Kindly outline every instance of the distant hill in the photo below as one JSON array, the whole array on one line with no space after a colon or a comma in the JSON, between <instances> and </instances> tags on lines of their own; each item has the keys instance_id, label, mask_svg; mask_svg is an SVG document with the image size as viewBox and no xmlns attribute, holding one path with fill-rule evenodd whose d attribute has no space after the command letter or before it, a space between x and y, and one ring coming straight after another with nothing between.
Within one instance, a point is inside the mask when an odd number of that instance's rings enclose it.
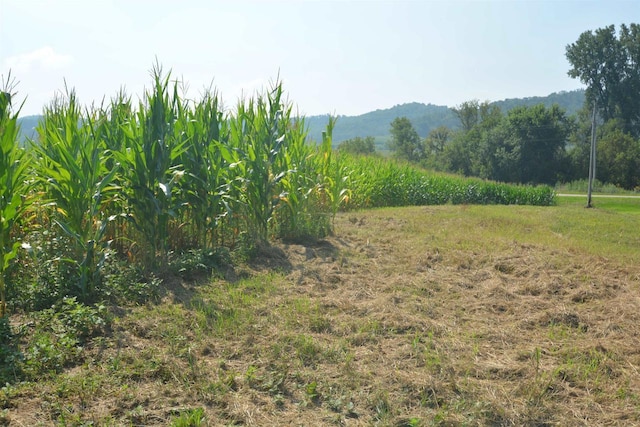
<instances>
[{"instance_id":1,"label":"distant hill","mask_svg":"<svg viewBox=\"0 0 640 427\"><path fill-rule=\"evenodd\" d=\"M459 128L459 121L449 107L418 103L409 103L398 105L388 109L374 111L358 116L338 116L333 135L333 143L337 144L345 140L358 136L375 136L377 145L382 146L389 137L389 131L390 123L397 117L408 117L421 137L426 137L431 130L440 126L444 126L454 129ZM557 104L562 108L566 110L568 115L573 115L583 106L585 93L583 90L553 93L543 97L513 98L490 103L499 106L504 113L518 106L533 106L541 103L548 107ZM328 114L306 117L306 123L309 128L309 137L315 141L319 141L328 121Z\"/></svg>"},{"instance_id":2,"label":"distant hill","mask_svg":"<svg viewBox=\"0 0 640 427\"><path fill-rule=\"evenodd\" d=\"M574 115L583 107L585 99L585 90L576 90L572 91L563 91L551 94L544 97L535 96L537 97L515 98L493 102L492 104L500 107L503 112L508 111L518 106L534 106L542 103L547 107L557 104L567 112L567 115Z\"/></svg>"},{"instance_id":3,"label":"distant hill","mask_svg":"<svg viewBox=\"0 0 640 427\"><path fill-rule=\"evenodd\" d=\"M449 107L414 102L395 106L387 109L377 110L357 116L338 116L333 135L334 145L351 138L358 136L362 137L371 136L375 137L377 147L383 149L389 137L390 123L397 117L408 117L421 137L426 137L431 130L440 126L444 126L454 129L459 128L459 121ZM557 104L562 108L566 110L568 115L573 115L583 106L585 94L584 90L558 92L542 97L513 98L494 102L491 104L499 106L504 113L518 106L533 106L541 103L548 107ZM307 116L305 122L309 129L309 136L312 140L321 141L329 116L325 115ZM35 115L20 118L22 141L27 137L31 138L35 137L35 128L41 116Z\"/></svg>"},{"instance_id":4,"label":"distant hill","mask_svg":"<svg viewBox=\"0 0 640 427\"><path fill-rule=\"evenodd\" d=\"M36 131L35 129L38 123L42 116L40 115L32 115L30 116L19 117L18 122L20 126L20 142L23 143L25 142L27 138L34 139L36 135Z\"/></svg>"},{"instance_id":5,"label":"distant hill","mask_svg":"<svg viewBox=\"0 0 640 427\"><path fill-rule=\"evenodd\" d=\"M405 117L409 118L420 136L426 136L430 130L442 125L454 128L458 126L458 120L448 107L430 104L410 103L398 105L388 109L374 111L358 116L338 116L333 133L333 140L335 144L357 136L374 136L378 144L388 139L390 123L397 117ZM307 117L305 121L309 129L309 137L316 141L321 141L329 116L325 115Z\"/></svg>"}]
</instances>

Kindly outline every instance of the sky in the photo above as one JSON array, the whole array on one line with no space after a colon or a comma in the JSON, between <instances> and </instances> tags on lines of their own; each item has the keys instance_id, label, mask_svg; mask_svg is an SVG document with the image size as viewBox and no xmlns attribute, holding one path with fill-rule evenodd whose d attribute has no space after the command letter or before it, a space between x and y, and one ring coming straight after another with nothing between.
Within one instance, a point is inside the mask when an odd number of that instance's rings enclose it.
<instances>
[{"instance_id":1,"label":"sky","mask_svg":"<svg viewBox=\"0 0 640 427\"><path fill-rule=\"evenodd\" d=\"M267 89L279 78L286 93L299 114L308 116L321 114L356 115L409 102L453 106L469 100L492 101L518 97L545 96L550 93L585 88L581 82L566 76L570 66L565 56L566 46L576 41L581 33L607 26L640 22L640 2L633 0L385 0L291 0L287 1L145 0L0 0L0 74L5 85L10 74L20 101L25 100L20 116L37 114L67 87L74 89L80 102L88 106L112 99L122 88L137 101L151 84L150 72L156 61L174 78L185 83L187 98L198 99L207 87L216 89L227 107L233 107L239 99Z\"/></svg>"}]
</instances>

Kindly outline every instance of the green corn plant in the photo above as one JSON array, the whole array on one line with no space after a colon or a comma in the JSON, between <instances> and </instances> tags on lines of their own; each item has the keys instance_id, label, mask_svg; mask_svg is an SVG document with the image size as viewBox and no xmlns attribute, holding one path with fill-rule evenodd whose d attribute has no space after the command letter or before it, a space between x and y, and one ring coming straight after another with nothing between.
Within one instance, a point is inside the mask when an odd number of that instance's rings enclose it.
<instances>
[{"instance_id":1,"label":"green corn plant","mask_svg":"<svg viewBox=\"0 0 640 427\"><path fill-rule=\"evenodd\" d=\"M224 166L224 160L221 152L228 139L227 121L222 111L219 98L217 93L208 91L192 110L188 111L180 118L186 120L184 127L186 131L187 141L180 160L185 172L185 179L180 184L181 199L185 205L183 223L191 225L191 230L198 247L207 251L213 250L223 234L220 229L227 213L226 204L228 183L227 170Z\"/></svg>"},{"instance_id":2,"label":"green corn plant","mask_svg":"<svg viewBox=\"0 0 640 427\"><path fill-rule=\"evenodd\" d=\"M310 145L306 144L307 133L304 126L304 120L299 119L292 122L291 128L287 135L286 151L282 152L280 169L291 171L279 183L280 203L276 212L278 236L288 240L322 236L321 225L316 221L315 214L318 207L318 195L321 191L321 185L317 182L318 172L315 150Z\"/></svg>"},{"instance_id":3,"label":"green corn plant","mask_svg":"<svg viewBox=\"0 0 640 427\"><path fill-rule=\"evenodd\" d=\"M102 106L96 110L95 133L101 140L107 149L111 152L118 152L124 150L125 134L124 128L133 120L135 120L135 116L130 98L122 88L111 101L107 107ZM111 158L106 160L108 160L107 169L111 170L114 163L115 165L115 159Z\"/></svg>"},{"instance_id":4,"label":"green corn plant","mask_svg":"<svg viewBox=\"0 0 640 427\"><path fill-rule=\"evenodd\" d=\"M350 172L348 168L344 163L342 157L334 155L332 151L332 137L333 131L336 121L335 117L330 117L325 131L322 135L323 140L319 152L323 184L323 189L328 199L328 209L331 214L331 219L333 220L339 209L349 201L351 191L349 185Z\"/></svg>"},{"instance_id":5,"label":"green corn plant","mask_svg":"<svg viewBox=\"0 0 640 427\"><path fill-rule=\"evenodd\" d=\"M124 150L125 135L124 130L136 118L132 106L131 99L122 88L107 106L102 105L96 112L97 117L94 124L94 135L102 141L107 150L111 153L117 153ZM105 238L112 242L112 247L122 254L126 253L130 245L130 240L127 235L127 229L128 223L125 215L120 214L114 219L108 222ZM121 196L122 192L118 191L111 198L103 201L103 210L107 212L120 213L125 211L125 201ZM114 155L109 155L105 160L106 170L113 170L118 164ZM122 184L121 173L116 173L113 180L113 186L121 188Z\"/></svg>"},{"instance_id":6,"label":"green corn plant","mask_svg":"<svg viewBox=\"0 0 640 427\"><path fill-rule=\"evenodd\" d=\"M167 257L170 219L177 217L181 202L176 199L176 184L184 174L181 165L177 162L183 152L186 138L183 120L178 120L179 116L184 113L177 87L177 83L169 88L170 71L165 76L160 65L156 64L152 70L153 88L146 93L144 101L140 103L135 119L123 125L124 144L122 150L113 154L123 167L122 182L128 209L127 216L148 246L147 259L143 260L147 267L158 267Z\"/></svg>"},{"instance_id":7,"label":"green corn plant","mask_svg":"<svg viewBox=\"0 0 640 427\"><path fill-rule=\"evenodd\" d=\"M71 251L71 256L61 259L76 266L78 274L78 296L85 301L91 297L100 278L100 272L105 260L108 243L104 240L107 223L115 217L107 214L102 210L103 205L116 193L118 187L111 185L119 167L110 161L110 155L103 142L96 134L93 114L89 112L83 115L73 90L67 90L66 99L55 99L50 106L46 107L44 117L37 129L39 136L39 143L35 143L33 147L38 156L36 168L38 176L55 208L54 222L70 237L74 247ZM112 170L106 169L108 164L112 164Z\"/></svg>"},{"instance_id":8,"label":"green corn plant","mask_svg":"<svg viewBox=\"0 0 640 427\"><path fill-rule=\"evenodd\" d=\"M281 237L288 238L324 237L331 231L332 221L340 207L348 201L350 191L347 187L350 172L341 159L332 153L332 132L335 122L335 118L330 118L327 129L323 134L323 143L318 147L312 147L306 143L306 132L302 131L305 122L300 120L294 122L287 136L288 142L281 158L286 164L281 170L293 170L281 182L281 204L278 224Z\"/></svg>"},{"instance_id":9,"label":"green corn plant","mask_svg":"<svg viewBox=\"0 0 640 427\"><path fill-rule=\"evenodd\" d=\"M16 258L20 243L12 240L12 231L21 214L27 206L26 196L28 189L26 182L27 161L24 150L18 146L18 112L11 114L11 84L9 83L6 88L0 91L0 318L6 317L6 309L5 275L12 259Z\"/></svg>"},{"instance_id":10,"label":"green corn plant","mask_svg":"<svg viewBox=\"0 0 640 427\"><path fill-rule=\"evenodd\" d=\"M230 181L230 195L245 221L246 231L251 242L261 245L267 243L275 209L280 201L280 194L277 190L279 182L291 171L278 169L278 159L285 148L290 108L285 110L282 99L283 92L281 83L276 83L266 96L259 96L255 99L239 102L234 116L229 121L229 139L228 146L220 152L233 174Z\"/></svg>"}]
</instances>

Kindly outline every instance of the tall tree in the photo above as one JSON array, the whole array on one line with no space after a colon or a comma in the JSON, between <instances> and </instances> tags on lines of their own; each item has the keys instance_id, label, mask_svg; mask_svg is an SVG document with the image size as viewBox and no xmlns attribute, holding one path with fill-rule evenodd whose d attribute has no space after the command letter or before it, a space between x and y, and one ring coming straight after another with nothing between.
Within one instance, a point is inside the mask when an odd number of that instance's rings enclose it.
<instances>
[{"instance_id":1,"label":"tall tree","mask_svg":"<svg viewBox=\"0 0 640 427\"><path fill-rule=\"evenodd\" d=\"M420 161L424 157L425 151L422 141L409 119L405 117L398 117L392 121L390 132L391 136L390 147L397 157L414 162Z\"/></svg>"},{"instance_id":2,"label":"tall tree","mask_svg":"<svg viewBox=\"0 0 640 427\"><path fill-rule=\"evenodd\" d=\"M469 132L477 125L484 122L493 122L495 125L495 119L499 120L501 117L501 111L499 107L491 104L487 101L480 103L477 99L475 100L466 101L456 107L451 108L460 121L461 127L464 132Z\"/></svg>"},{"instance_id":3,"label":"tall tree","mask_svg":"<svg viewBox=\"0 0 640 427\"><path fill-rule=\"evenodd\" d=\"M563 177L566 182L576 180L585 179L588 175L591 150L591 144L592 118L593 108L585 104L583 108L579 110L573 118L574 122L574 126L568 140L566 148L569 164Z\"/></svg>"},{"instance_id":4,"label":"tall tree","mask_svg":"<svg viewBox=\"0 0 640 427\"><path fill-rule=\"evenodd\" d=\"M592 31L583 32L575 43L566 46L566 56L571 65L568 75L574 78L579 78L587 87L586 97L589 104L596 103L599 113L605 121L616 118L621 119L624 125L624 130L636 137L640 136L640 25L634 23L627 26L622 24L618 36L614 25Z\"/></svg>"},{"instance_id":5,"label":"tall tree","mask_svg":"<svg viewBox=\"0 0 640 427\"><path fill-rule=\"evenodd\" d=\"M478 123L479 119L479 112L480 104L478 100L472 100L464 102L458 106L451 108L460 121L461 125L463 131L468 132Z\"/></svg>"},{"instance_id":6,"label":"tall tree","mask_svg":"<svg viewBox=\"0 0 640 427\"><path fill-rule=\"evenodd\" d=\"M599 129L597 146L598 150L598 158L597 179L629 190L640 187L640 141L623 131L618 120L611 120Z\"/></svg>"},{"instance_id":7,"label":"tall tree","mask_svg":"<svg viewBox=\"0 0 640 427\"><path fill-rule=\"evenodd\" d=\"M540 104L534 107L520 107L512 110L508 113L505 123L507 131L509 144L515 151L515 165L516 175L512 181L524 183L538 183L553 184L557 180L562 163L566 155L565 148L567 138L571 129L571 124L564 111L556 105L550 108Z\"/></svg>"},{"instance_id":8,"label":"tall tree","mask_svg":"<svg viewBox=\"0 0 640 427\"><path fill-rule=\"evenodd\" d=\"M445 126L440 126L431 130L429 134L425 140L425 147L428 155L437 155L443 152L445 146L452 136L452 130Z\"/></svg>"},{"instance_id":9,"label":"tall tree","mask_svg":"<svg viewBox=\"0 0 640 427\"><path fill-rule=\"evenodd\" d=\"M487 102L479 103L476 99L462 103L459 107L452 109L458 116L461 122L462 130L455 133L444 149L441 163L448 171L486 178L490 177L490 165L493 155L491 151L492 147L488 143L491 139L490 135L493 131L504 119L500 108Z\"/></svg>"},{"instance_id":10,"label":"tall tree","mask_svg":"<svg viewBox=\"0 0 640 427\"><path fill-rule=\"evenodd\" d=\"M424 141L425 153L425 158L423 164L426 167L437 170L446 170L447 166L446 159L444 154L445 148L449 143L454 135L454 131L445 126L440 126L431 130Z\"/></svg>"}]
</instances>

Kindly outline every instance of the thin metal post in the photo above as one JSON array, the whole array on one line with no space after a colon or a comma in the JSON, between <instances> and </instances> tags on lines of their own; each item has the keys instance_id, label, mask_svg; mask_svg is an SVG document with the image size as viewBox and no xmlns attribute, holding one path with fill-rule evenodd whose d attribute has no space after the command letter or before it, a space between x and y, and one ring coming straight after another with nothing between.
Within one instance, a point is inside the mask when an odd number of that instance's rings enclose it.
<instances>
[{"instance_id":1,"label":"thin metal post","mask_svg":"<svg viewBox=\"0 0 640 427\"><path fill-rule=\"evenodd\" d=\"M592 197L593 183L595 179L596 165L596 103L594 100L593 112L592 116L591 139L590 159L589 166L588 196L587 209L593 207L592 202Z\"/></svg>"}]
</instances>

